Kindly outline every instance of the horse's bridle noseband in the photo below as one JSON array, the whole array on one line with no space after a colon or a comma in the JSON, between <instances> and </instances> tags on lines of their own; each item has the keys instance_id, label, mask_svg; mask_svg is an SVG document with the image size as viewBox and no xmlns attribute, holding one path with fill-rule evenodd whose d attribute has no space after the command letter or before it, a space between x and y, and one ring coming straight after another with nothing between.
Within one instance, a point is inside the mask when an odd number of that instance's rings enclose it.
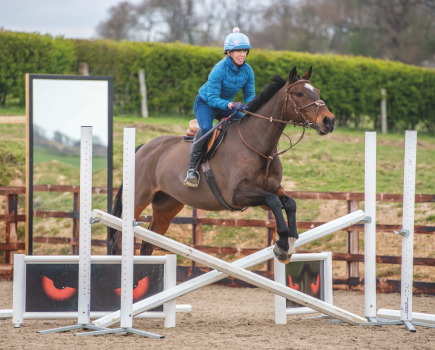
<instances>
[{"instance_id":1,"label":"horse's bridle noseband","mask_svg":"<svg viewBox=\"0 0 435 350\"><path fill-rule=\"evenodd\" d=\"M245 112L258 118L267 120L271 122L278 122L286 124L291 124L295 126L300 126L304 127L302 135L298 141L294 144L290 142L291 146L288 148L278 153L272 151L271 155L267 156L259 152L252 147L246 142L241 133L240 126L242 119L239 121L238 128L239 134L242 140L247 147L264 158L268 160L267 165L265 179L263 184L262 189L264 189L266 184L269 168L271 162L275 157L280 155L286 152L298 143L303 138L306 128L312 128L316 130L315 123L316 122L320 107L326 106L323 100L317 100L306 105L302 107L298 107L293 99L290 94L289 89L293 86L300 83L311 83L307 80L300 80L287 85L285 91L286 93L285 102L283 108L283 113L284 117L287 117L287 108L288 100L292 104L295 110L296 114L300 115L303 120L303 123L300 122L288 121L277 119L269 118L253 113L249 111L245 111ZM317 107L316 116L313 123L309 122L308 120L302 112L302 110L315 104Z\"/></svg>"}]
</instances>

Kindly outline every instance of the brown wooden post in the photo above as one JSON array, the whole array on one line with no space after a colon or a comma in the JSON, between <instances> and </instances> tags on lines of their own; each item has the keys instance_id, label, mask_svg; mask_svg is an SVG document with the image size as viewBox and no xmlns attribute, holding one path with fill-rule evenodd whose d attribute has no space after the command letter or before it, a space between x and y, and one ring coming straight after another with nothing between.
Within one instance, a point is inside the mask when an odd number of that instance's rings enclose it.
<instances>
[{"instance_id":1,"label":"brown wooden post","mask_svg":"<svg viewBox=\"0 0 435 350\"><path fill-rule=\"evenodd\" d=\"M15 217L14 221L6 221L6 243L17 243L18 239L17 234L17 222ZM6 215L17 215L18 203L18 195L14 194L6 193ZM5 253L5 264L13 264L13 257L14 251L10 251L6 250Z\"/></svg>"},{"instance_id":2,"label":"brown wooden post","mask_svg":"<svg viewBox=\"0 0 435 350\"><path fill-rule=\"evenodd\" d=\"M203 211L199 209L196 208L192 208L192 246L203 245L203 228L202 224L197 224L196 222L198 218L202 217L202 215ZM192 261L192 269L196 266L200 266L201 265Z\"/></svg>"},{"instance_id":3,"label":"brown wooden post","mask_svg":"<svg viewBox=\"0 0 435 350\"><path fill-rule=\"evenodd\" d=\"M73 232L71 244L72 246L72 254L74 255L78 255L79 249L79 233L80 221L79 217L80 213L80 193L76 192L72 195L74 195L73 210Z\"/></svg>"},{"instance_id":4,"label":"brown wooden post","mask_svg":"<svg viewBox=\"0 0 435 350\"><path fill-rule=\"evenodd\" d=\"M349 229L347 237L347 253L354 254L359 254L359 231ZM347 262L347 277L350 278L355 277L359 277L359 262ZM359 210L359 201L351 200L347 200L348 208L348 213L354 212Z\"/></svg>"},{"instance_id":5,"label":"brown wooden post","mask_svg":"<svg viewBox=\"0 0 435 350\"><path fill-rule=\"evenodd\" d=\"M274 244L276 240L276 228L272 228L268 227L267 230L267 245L268 247ZM274 260L270 258L267 262L267 270L269 273L273 273L274 269ZM272 211L267 211L267 220L270 221L274 220L274 217Z\"/></svg>"}]
</instances>

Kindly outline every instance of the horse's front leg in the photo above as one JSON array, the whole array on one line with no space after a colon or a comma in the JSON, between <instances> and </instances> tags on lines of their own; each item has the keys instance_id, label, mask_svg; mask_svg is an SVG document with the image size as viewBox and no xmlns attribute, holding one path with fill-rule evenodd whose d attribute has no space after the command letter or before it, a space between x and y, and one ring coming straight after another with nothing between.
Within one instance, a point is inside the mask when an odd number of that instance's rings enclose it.
<instances>
[{"instance_id":1,"label":"horse's front leg","mask_svg":"<svg viewBox=\"0 0 435 350\"><path fill-rule=\"evenodd\" d=\"M236 190L234 193L232 203L237 206L247 207L266 206L273 212L276 221L277 231L279 238L275 244L274 253L278 260L283 263L288 263L290 259L288 256L289 244L288 240L290 232L289 228L287 225L281 209L282 207L282 202L276 194L265 191L252 184L247 180L242 180L238 185Z\"/></svg>"},{"instance_id":2,"label":"horse's front leg","mask_svg":"<svg viewBox=\"0 0 435 350\"><path fill-rule=\"evenodd\" d=\"M282 206L286 213L288 221L288 226L290 230L289 235L290 238L293 238L298 239L299 237L297 230L296 221L296 202L286 194L284 189L281 186L275 193L278 197L280 200L282 204Z\"/></svg>"}]
</instances>

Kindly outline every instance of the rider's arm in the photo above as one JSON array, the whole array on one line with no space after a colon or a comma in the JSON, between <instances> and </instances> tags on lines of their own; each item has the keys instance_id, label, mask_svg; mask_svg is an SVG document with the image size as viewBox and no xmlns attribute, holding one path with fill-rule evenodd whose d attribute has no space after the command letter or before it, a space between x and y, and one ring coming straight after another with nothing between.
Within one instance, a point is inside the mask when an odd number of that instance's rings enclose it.
<instances>
[{"instance_id":1,"label":"rider's arm","mask_svg":"<svg viewBox=\"0 0 435 350\"><path fill-rule=\"evenodd\" d=\"M243 88L243 94L244 100L246 104L250 102L255 96L255 79L253 71L249 66L248 76L248 80L246 83Z\"/></svg>"},{"instance_id":2,"label":"rider's arm","mask_svg":"<svg viewBox=\"0 0 435 350\"><path fill-rule=\"evenodd\" d=\"M208 105L212 107L217 108L224 110L228 110L228 104L233 101L222 99L221 96L222 83L224 75L219 67L215 67L211 72L208 79L207 94Z\"/></svg>"}]
</instances>

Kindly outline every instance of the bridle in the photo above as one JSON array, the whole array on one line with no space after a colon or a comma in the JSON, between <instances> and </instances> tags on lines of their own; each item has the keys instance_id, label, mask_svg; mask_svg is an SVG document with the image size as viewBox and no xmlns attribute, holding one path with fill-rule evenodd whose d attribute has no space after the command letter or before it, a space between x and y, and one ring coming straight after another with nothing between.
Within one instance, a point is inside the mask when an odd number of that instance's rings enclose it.
<instances>
[{"instance_id":1,"label":"bridle","mask_svg":"<svg viewBox=\"0 0 435 350\"><path fill-rule=\"evenodd\" d=\"M238 126L239 135L246 146L256 153L267 160L267 164L265 178L262 189L264 189L267 181L268 173L270 164L275 157L280 155L286 152L300 142L303 137L305 133L305 129L308 128L317 129L315 126L320 107L327 105L321 100L317 100L306 105L301 107L298 107L289 92L290 88L297 84L304 83L309 83L309 80L299 80L291 84L286 83L286 87L285 91L286 95L284 104L283 109L283 113L284 119L287 119L287 112L288 100L292 104L295 110L296 114L301 116L303 122L285 121L285 120L269 118L249 111L245 111L245 112L258 118L268 120L279 130L274 123L277 122L286 124L290 124L296 126L303 126L303 132L301 136L298 141L294 144L292 144L291 140L286 134L282 132L290 141L290 147L280 152L273 152L268 156L261 153L256 150L246 142L241 133L240 126L243 119L244 118L240 119ZM309 122L308 120L302 112L301 110L313 105L317 105L316 116L313 123ZM275 145L274 149L278 148Z\"/></svg>"}]
</instances>

